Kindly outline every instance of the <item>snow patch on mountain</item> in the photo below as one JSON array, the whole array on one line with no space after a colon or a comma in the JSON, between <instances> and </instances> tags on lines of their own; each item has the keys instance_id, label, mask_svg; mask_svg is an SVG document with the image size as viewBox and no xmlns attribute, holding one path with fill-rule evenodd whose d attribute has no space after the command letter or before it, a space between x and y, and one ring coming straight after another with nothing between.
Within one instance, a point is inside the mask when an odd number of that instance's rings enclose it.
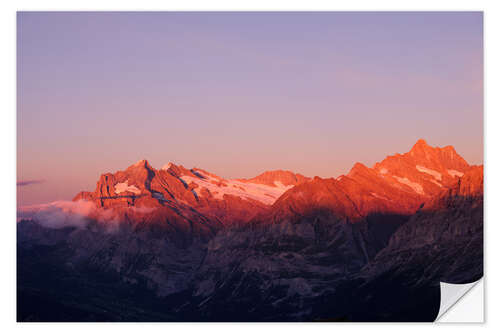
<instances>
[{"instance_id":1,"label":"snow patch on mountain","mask_svg":"<svg viewBox=\"0 0 500 333\"><path fill-rule=\"evenodd\" d=\"M198 173L202 174L204 178L200 178L188 176L182 176L181 179L188 184L194 183L199 186L194 189L194 190L198 196L202 196L201 192L203 188L207 189L216 199L222 200L225 195L231 195L239 197L243 199L250 199L262 202L267 205L271 205L287 190L293 187L293 185L287 186L278 181L273 182L275 186L270 186L262 184L243 182L236 180L228 180L216 178L202 172L198 171Z\"/></svg>"},{"instance_id":2,"label":"snow patch on mountain","mask_svg":"<svg viewBox=\"0 0 500 333\"><path fill-rule=\"evenodd\" d=\"M416 169L421 172L426 173L434 177L436 180L441 181L442 179L442 174L437 171L430 169L420 165L418 165L417 164Z\"/></svg>"},{"instance_id":3,"label":"snow patch on mountain","mask_svg":"<svg viewBox=\"0 0 500 333\"><path fill-rule=\"evenodd\" d=\"M137 187L133 185L129 186L128 184L128 180L123 183L117 183L115 186L115 192L119 194L119 193L126 192L131 192L135 194L140 194L141 192Z\"/></svg>"},{"instance_id":4,"label":"snow patch on mountain","mask_svg":"<svg viewBox=\"0 0 500 333\"><path fill-rule=\"evenodd\" d=\"M450 169L448 170L447 170L449 174L453 177L458 176L458 177L462 177L464 173L461 172L456 170Z\"/></svg>"},{"instance_id":5,"label":"snow patch on mountain","mask_svg":"<svg viewBox=\"0 0 500 333\"><path fill-rule=\"evenodd\" d=\"M431 180L431 182L432 182L440 187L443 187L442 184L434 180Z\"/></svg>"},{"instance_id":6,"label":"snow patch on mountain","mask_svg":"<svg viewBox=\"0 0 500 333\"><path fill-rule=\"evenodd\" d=\"M414 190L417 193L421 195L425 195L425 191L424 193L423 188L420 184L410 181L408 178L404 177L393 176L397 181L408 186Z\"/></svg>"}]
</instances>

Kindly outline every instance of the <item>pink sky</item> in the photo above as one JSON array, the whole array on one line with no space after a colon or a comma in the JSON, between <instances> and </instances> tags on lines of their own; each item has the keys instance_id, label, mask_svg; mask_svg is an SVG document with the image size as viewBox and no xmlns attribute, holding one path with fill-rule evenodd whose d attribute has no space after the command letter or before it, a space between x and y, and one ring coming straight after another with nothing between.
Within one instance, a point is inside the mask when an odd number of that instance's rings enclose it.
<instances>
[{"instance_id":1,"label":"pink sky","mask_svg":"<svg viewBox=\"0 0 500 333\"><path fill-rule=\"evenodd\" d=\"M18 205L24 205L70 199L81 190L93 190L100 174L123 169L141 159L146 159L157 169L169 161L189 167L198 167L227 178L252 177L266 170L285 169L311 176L332 177L347 172L357 160L370 166L390 154L406 152L421 137L432 145L452 145L471 165L483 162L483 32L481 13L395 13L18 13L18 183Z\"/></svg>"}]
</instances>

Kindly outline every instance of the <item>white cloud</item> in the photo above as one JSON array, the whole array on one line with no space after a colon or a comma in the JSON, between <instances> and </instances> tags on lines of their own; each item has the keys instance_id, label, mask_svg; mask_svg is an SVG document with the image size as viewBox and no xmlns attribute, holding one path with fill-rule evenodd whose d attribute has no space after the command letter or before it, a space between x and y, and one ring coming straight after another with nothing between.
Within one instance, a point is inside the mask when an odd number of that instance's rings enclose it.
<instances>
[{"instance_id":1,"label":"white cloud","mask_svg":"<svg viewBox=\"0 0 500 333\"><path fill-rule=\"evenodd\" d=\"M50 228L61 228L70 226L81 227L85 227L89 221L89 217L96 209L95 205L91 202L87 201L79 201L75 202L71 201L57 201L52 203L29 206L19 207L17 213L18 221L22 219L32 219L36 221L41 225Z\"/></svg>"}]
</instances>

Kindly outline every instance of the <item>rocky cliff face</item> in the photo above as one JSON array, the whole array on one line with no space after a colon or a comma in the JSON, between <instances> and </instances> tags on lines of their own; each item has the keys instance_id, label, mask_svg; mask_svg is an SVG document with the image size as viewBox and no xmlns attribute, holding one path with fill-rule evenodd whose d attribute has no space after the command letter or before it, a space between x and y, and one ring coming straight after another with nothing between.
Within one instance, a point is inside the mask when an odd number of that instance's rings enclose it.
<instances>
[{"instance_id":1,"label":"rocky cliff face","mask_svg":"<svg viewBox=\"0 0 500 333\"><path fill-rule=\"evenodd\" d=\"M439 282L462 284L476 281L483 276L483 216L482 167L473 167L466 172L451 189L442 191L436 199L431 199L418 211L414 214L391 235L387 246L380 250L370 263L363 267L356 275L361 284L351 296L364 300L357 304L357 308L353 313L353 318L365 320L387 320L396 313L403 320L411 321L418 320L434 320L439 311L440 295ZM427 311L420 311L425 306Z\"/></svg>"},{"instance_id":2,"label":"rocky cliff face","mask_svg":"<svg viewBox=\"0 0 500 333\"><path fill-rule=\"evenodd\" d=\"M419 140L408 153L390 156L370 168L360 163L356 163L348 174L337 178L323 179L316 177L311 181L296 186L282 195L274 204L271 212L266 218L271 221L279 221L285 218L311 214L317 211L330 211L337 216L354 222L363 220L367 216L371 214L394 214L409 215L413 214L426 202L433 200L456 187L464 173L468 173L465 179L474 173L474 187L468 190L478 192L479 181L478 177L483 171L478 167L470 166L455 151L453 147L449 146L443 148L431 147L423 140ZM466 190L462 184L462 191Z\"/></svg>"},{"instance_id":3,"label":"rocky cliff face","mask_svg":"<svg viewBox=\"0 0 500 333\"><path fill-rule=\"evenodd\" d=\"M415 213L423 203L437 199L441 194L454 188L465 173L478 168L471 166L450 146L442 148L429 146L424 140L419 140L408 153L392 155L370 168L357 162L348 174L336 178L324 179L317 177L312 179L287 171L269 171L250 179L228 180L200 169L189 169L170 163L159 170L153 169L146 160L142 160L123 171L103 174L100 178L94 192L81 192L73 200L89 200L95 202L98 207L107 208L124 208L128 207L147 208L170 207L177 210L194 209L216 225L243 224L254 218L261 220L278 221L288 217L310 214L315 211L330 211L338 217L354 222L361 220L369 214L402 214L407 215ZM477 187L468 190L477 192ZM478 169L477 174L483 171Z\"/></svg>"},{"instance_id":4,"label":"rocky cliff face","mask_svg":"<svg viewBox=\"0 0 500 333\"><path fill-rule=\"evenodd\" d=\"M274 171L267 171L253 178L247 180L243 179L240 181L251 183L261 184L275 187L278 186L294 186L307 181L311 179L309 178L297 173L297 174L290 171L276 170Z\"/></svg>"},{"instance_id":5,"label":"rocky cliff face","mask_svg":"<svg viewBox=\"0 0 500 333\"><path fill-rule=\"evenodd\" d=\"M244 223L257 214L267 209L283 192L297 184L307 181L306 177L286 171L277 171L267 172L253 179L227 180L198 168L189 169L169 163L159 170L155 169L146 161L142 160L122 171L101 175L94 192L81 192L75 196L74 201L83 200L94 202L97 207L122 212L131 207L153 209L160 211L162 216L161 221L175 217L189 215L193 212L203 217L204 223L212 228L217 228L223 225L231 225ZM158 220L158 216L153 216L147 220ZM191 221L196 224L196 220Z\"/></svg>"},{"instance_id":6,"label":"rocky cliff face","mask_svg":"<svg viewBox=\"0 0 500 333\"><path fill-rule=\"evenodd\" d=\"M244 228L221 231L209 243L206 259L194 279L194 300L208 316L221 320L233 317L242 320L317 320L389 321L396 317L403 321L433 321L439 311L439 282L464 283L475 281L482 276L483 245L482 240L483 203L482 190L482 167L469 167L463 176L439 192L436 199L432 198L420 205L413 214L380 213L361 215L338 181L317 179L288 191L272 208L283 213L281 199L289 201L292 193L299 196L289 204L285 215L271 215L272 223L266 220L250 224ZM226 302L234 305L230 310L219 311ZM358 212L356 223L350 223L349 217ZM243 314L236 309L246 308Z\"/></svg>"},{"instance_id":7,"label":"rocky cliff face","mask_svg":"<svg viewBox=\"0 0 500 333\"><path fill-rule=\"evenodd\" d=\"M101 175L94 192L82 192L75 197L75 201L85 200L97 206L83 217L88 220L84 227L69 225L63 228L45 227L33 220L23 220L18 225L18 270L21 304L49 304L67 316L81 320L149 320L230 321L389 320L431 321L439 311L439 281L462 283L473 281L482 276L483 166L470 166L450 147L431 147L420 139L409 152L388 157L371 168L359 163L355 164L348 174L337 178L309 178L286 171L267 172L252 179L228 180L200 169L189 169L169 163L158 171L143 160L122 171ZM56 318L25 305L21 312L25 318ZM82 292L75 304L75 284ZM40 279L38 272L52 271Z\"/></svg>"}]
</instances>

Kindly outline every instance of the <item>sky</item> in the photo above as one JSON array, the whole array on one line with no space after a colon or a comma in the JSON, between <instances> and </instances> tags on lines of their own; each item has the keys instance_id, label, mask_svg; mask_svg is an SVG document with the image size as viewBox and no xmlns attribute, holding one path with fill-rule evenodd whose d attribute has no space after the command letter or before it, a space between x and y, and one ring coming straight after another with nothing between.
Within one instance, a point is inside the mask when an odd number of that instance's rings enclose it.
<instances>
[{"instance_id":1,"label":"sky","mask_svg":"<svg viewBox=\"0 0 500 333\"><path fill-rule=\"evenodd\" d=\"M420 137L433 146L451 145L471 164L483 164L483 17L481 12L306 12L239 12L142 12L102 13L82 12L19 12L17 18L17 193L19 206L71 199L81 190L93 191L100 174L124 169L139 160L147 159L156 169L171 161L189 168L198 167L226 178L251 178L267 170L284 169L310 176L335 177L348 172L356 161L371 166L389 154L407 152Z\"/></svg>"}]
</instances>

